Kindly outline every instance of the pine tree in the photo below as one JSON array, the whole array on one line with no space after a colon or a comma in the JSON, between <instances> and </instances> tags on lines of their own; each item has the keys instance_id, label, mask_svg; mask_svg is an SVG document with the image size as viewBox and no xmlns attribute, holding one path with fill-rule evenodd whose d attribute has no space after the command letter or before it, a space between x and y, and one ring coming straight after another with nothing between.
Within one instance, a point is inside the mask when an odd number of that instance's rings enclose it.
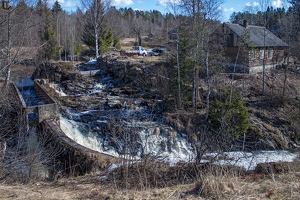
<instances>
[{"instance_id":1,"label":"pine tree","mask_svg":"<svg viewBox=\"0 0 300 200\"><path fill-rule=\"evenodd\" d=\"M192 89L191 84L193 81L193 66L194 64L191 50L195 47L194 43L190 39L190 35L188 31L185 26L182 26L182 29L180 30L179 47L179 63L180 67L181 83L182 105L186 107L190 107L192 104Z\"/></svg>"},{"instance_id":2,"label":"pine tree","mask_svg":"<svg viewBox=\"0 0 300 200\"><path fill-rule=\"evenodd\" d=\"M213 100L211 104L211 108L209 116L209 126L212 131L217 134L224 134L229 137L236 138L247 131L250 126L250 122L249 115L248 111L244 103L241 95L234 91L232 95L232 101L230 101L230 92L226 89L219 97L221 98Z\"/></svg>"},{"instance_id":3,"label":"pine tree","mask_svg":"<svg viewBox=\"0 0 300 200\"><path fill-rule=\"evenodd\" d=\"M57 58L58 55L57 52L58 49L56 37L56 31L53 24L53 18L50 9L41 1L39 1L37 7L38 14L41 18L43 23L41 23L41 27L39 29L39 35L41 42L41 47L38 52L38 57L39 55L40 59L47 60L54 59L52 58Z\"/></svg>"},{"instance_id":4,"label":"pine tree","mask_svg":"<svg viewBox=\"0 0 300 200\"><path fill-rule=\"evenodd\" d=\"M56 13L61 12L62 12L62 8L58 1L56 0L53 5L52 10L52 12Z\"/></svg>"},{"instance_id":5,"label":"pine tree","mask_svg":"<svg viewBox=\"0 0 300 200\"><path fill-rule=\"evenodd\" d=\"M120 41L119 39L115 39L114 42L114 46L117 50L121 50L121 46Z\"/></svg>"},{"instance_id":6,"label":"pine tree","mask_svg":"<svg viewBox=\"0 0 300 200\"><path fill-rule=\"evenodd\" d=\"M112 45L113 41L113 35L111 29L110 28L106 30L105 30L103 34L101 34L101 39L100 37L99 44L100 52L101 54L104 53L108 52L110 46Z\"/></svg>"},{"instance_id":7,"label":"pine tree","mask_svg":"<svg viewBox=\"0 0 300 200\"><path fill-rule=\"evenodd\" d=\"M109 47L112 45L113 41L113 35L110 27L105 26L107 28L102 27L101 32L99 32L98 45L100 54L107 52ZM86 23L86 24L84 28L84 32L82 36L82 41L91 48L94 48L95 46L95 35L93 30L93 26L89 23ZM104 26L104 24L102 25Z\"/></svg>"}]
</instances>

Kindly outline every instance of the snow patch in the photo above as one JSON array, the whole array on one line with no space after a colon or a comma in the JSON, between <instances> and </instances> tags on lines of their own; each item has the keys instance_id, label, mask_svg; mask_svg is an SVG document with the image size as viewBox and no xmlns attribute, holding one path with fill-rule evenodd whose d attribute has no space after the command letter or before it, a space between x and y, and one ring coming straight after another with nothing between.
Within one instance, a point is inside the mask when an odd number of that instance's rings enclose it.
<instances>
[{"instance_id":1,"label":"snow patch","mask_svg":"<svg viewBox=\"0 0 300 200\"><path fill-rule=\"evenodd\" d=\"M216 153L212 153L206 154L202 157L207 158L202 160L200 161L203 163L208 162L208 158L215 159L214 164L225 165L229 165L233 166L242 167L248 171L253 171L257 165L257 164L261 163L278 162L290 162L294 161L297 157L298 156L287 151L281 150L275 150L273 151L263 151L243 152L239 151L235 152L225 152L221 154Z\"/></svg>"}]
</instances>

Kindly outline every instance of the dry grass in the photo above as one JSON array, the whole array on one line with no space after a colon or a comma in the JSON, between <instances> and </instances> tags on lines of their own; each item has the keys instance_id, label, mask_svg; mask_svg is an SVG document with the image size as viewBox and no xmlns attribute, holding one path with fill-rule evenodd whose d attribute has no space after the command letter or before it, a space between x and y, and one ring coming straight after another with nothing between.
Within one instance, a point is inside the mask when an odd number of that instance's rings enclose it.
<instances>
[{"instance_id":1,"label":"dry grass","mask_svg":"<svg viewBox=\"0 0 300 200\"><path fill-rule=\"evenodd\" d=\"M300 173L288 173L284 174L276 175L275 182L270 178L263 176L252 177L252 176L242 178L240 177L210 176L204 177L203 182L197 182L192 184L188 184L165 187L166 188L157 188L141 190L131 189L116 189L113 185L101 183L100 177L96 179L89 181L90 177L83 177L71 180L63 179L53 183L33 183L26 185L16 185L12 186L4 185L0 185L0 191L2 199L129 199L150 199L154 200L163 199L295 199L299 199L300 193ZM85 181L79 180L81 179L88 179Z\"/></svg>"},{"instance_id":2,"label":"dry grass","mask_svg":"<svg viewBox=\"0 0 300 200\"><path fill-rule=\"evenodd\" d=\"M215 169L214 173L202 173L196 180L191 183L185 184L175 183L164 187L140 188L136 188L126 189L104 180L99 174L92 174L74 178L64 178L54 182L35 182L25 185L7 185L4 183L0 185L0 189L1 199L92 199L138 200L141 199L147 200L178 199L185 199L189 200L200 199L239 199L244 200L274 199L279 200L283 199L288 200L294 200L299 199L300 193L300 173L299 160L293 163L284 165L289 171L282 173L268 173L239 175L232 173L223 173L227 171ZM139 177L136 177L136 183ZM160 173L158 170L156 173Z\"/></svg>"},{"instance_id":3,"label":"dry grass","mask_svg":"<svg viewBox=\"0 0 300 200\"><path fill-rule=\"evenodd\" d=\"M123 48L123 46L134 46L135 42L136 44L136 39L134 38L124 38L124 39L120 41L120 42Z\"/></svg>"},{"instance_id":4,"label":"dry grass","mask_svg":"<svg viewBox=\"0 0 300 200\"><path fill-rule=\"evenodd\" d=\"M21 80L27 77L32 75L36 69L36 67L32 65L30 65L26 66L18 64L11 67L11 80L15 81L16 80L18 79Z\"/></svg>"},{"instance_id":5,"label":"dry grass","mask_svg":"<svg viewBox=\"0 0 300 200\"><path fill-rule=\"evenodd\" d=\"M277 199L299 199L300 193L299 188L300 190L300 176L299 172L290 172L292 173L287 173L275 175L274 179L269 176L259 176L255 177L255 175L248 177L240 183L242 186L240 191L233 196L239 199L250 199L248 198L257 199L264 199L268 198Z\"/></svg>"}]
</instances>

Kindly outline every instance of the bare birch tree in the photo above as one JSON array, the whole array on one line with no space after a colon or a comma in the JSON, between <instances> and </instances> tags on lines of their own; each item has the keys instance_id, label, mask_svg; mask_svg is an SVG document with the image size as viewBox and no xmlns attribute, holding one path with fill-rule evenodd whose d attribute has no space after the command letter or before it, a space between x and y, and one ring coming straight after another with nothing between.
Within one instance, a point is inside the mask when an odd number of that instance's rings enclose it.
<instances>
[{"instance_id":1,"label":"bare birch tree","mask_svg":"<svg viewBox=\"0 0 300 200\"><path fill-rule=\"evenodd\" d=\"M101 37L101 33L103 33L105 28L105 15L106 13L109 9L111 3L110 0L82 0L82 4L84 8L86 11L86 22L90 25L92 29L90 33L87 33L93 35L94 39L95 48L96 54L96 58L98 58L100 54L99 51L99 38Z\"/></svg>"},{"instance_id":2,"label":"bare birch tree","mask_svg":"<svg viewBox=\"0 0 300 200\"><path fill-rule=\"evenodd\" d=\"M10 80L11 67L20 60L21 54L25 52L23 47L28 46L31 42L30 37L34 36L29 34L36 26L36 21L34 20L35 16L35 10L28 6L25 1L21 1L5 9L1 8L0 11L1 18L0 23L1 36L0 39L0 47L2 56L0 58L0 71L5 78L6 82L4 85Z\"/></svg>"}]
</instances>

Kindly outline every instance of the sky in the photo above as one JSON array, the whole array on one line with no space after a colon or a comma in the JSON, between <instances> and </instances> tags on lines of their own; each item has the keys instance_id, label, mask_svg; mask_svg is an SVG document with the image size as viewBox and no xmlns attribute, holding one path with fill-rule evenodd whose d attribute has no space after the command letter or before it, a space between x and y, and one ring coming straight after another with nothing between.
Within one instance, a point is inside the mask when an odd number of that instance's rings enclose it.
<instances>
[{"instance_id":1,"label":"sky","mask_svg":"<svg viewBox=\"0 0 300 200\"><path fill-rule=\"evenodd\" d=\"M229 21L230 15L234 12L242 12L246 10L254 10L262 8L262 2L266 2L275 8L283 7L287 7L288 3L284 0L258 0L254 1L248 0L222 0L225 2L218 8L223 11L223 15L219 20L224 22ZM166 13L171 11L167 6L168 2L177 3L181 0L111 0L113 5L118 9L122 7L130 7L135 10L146 10L144 11L157 10L162 13ZM76 11L76 9L79 5L80 0L58 0L63 9L67 11ZM56 0L50 0L49 4L51 5Z\"/></svg>"}]
</instances>

